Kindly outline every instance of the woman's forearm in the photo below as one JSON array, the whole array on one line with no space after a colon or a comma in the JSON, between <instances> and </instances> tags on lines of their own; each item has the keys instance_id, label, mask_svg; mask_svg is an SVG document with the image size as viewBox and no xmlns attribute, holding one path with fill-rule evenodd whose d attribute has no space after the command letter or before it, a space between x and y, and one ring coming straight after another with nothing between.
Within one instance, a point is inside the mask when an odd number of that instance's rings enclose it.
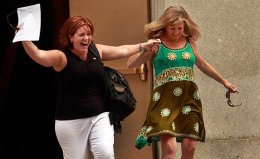
<instances>
[{"instance_id":1,"label":"woman's forearm","mask_svg":"<svg viewBox=\"0 0 260 159\"><path fill-rule=\"evenodd\" d=\"M39 51L38 47L34 44L32 43L34 42L28 41L22 41L23 46L26 52L35 62L39 61L40 58Z\"/></svg>"},{"instance_id":2,"label":"woman's forearm","mask_svg":"<svg viewBox=\"0 0 260 159\"><path fill-rule=\"evenodd\" d=\"M202 67L201 65L200 70L204 73L218 82L224 85L225 85L226 81L227 82L225 78L212 66L208 63L206 62Z\"/></svg>"},{"instance_id":3,"label":"woman's forearm","mask_svg":"<svg viewBox=\"0 0 260 159\"><path fill-rule=\"evenodd\" d=\"M144 63L150 59L152 58L153 54L154 53L148 52L141 52L138 54L136 54L130 57L129 58L127 62L127 67L130 68L137 67Z\"/></svg>"}]
</instances>

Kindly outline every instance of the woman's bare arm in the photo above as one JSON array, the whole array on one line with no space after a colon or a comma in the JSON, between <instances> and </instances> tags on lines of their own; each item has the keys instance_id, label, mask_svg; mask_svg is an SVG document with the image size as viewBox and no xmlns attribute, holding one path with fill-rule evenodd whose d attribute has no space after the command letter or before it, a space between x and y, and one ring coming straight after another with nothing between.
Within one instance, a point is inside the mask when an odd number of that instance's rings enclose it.
<instances>
[{"instance_id":1,"label":"woman's bare arm","mask_svg":"<svg viewBox=\"0 0 260 159\"><path fill-rule=\"evenodd\" d=\"M22 41L23 46L26 52L30 57L33 60L37 63L43 66L48 67L54 67L55 70L59 70L63 68L65 66L66 62L66 58L64 54L64 53L59 50L49 50L47 51L38 49L38 48L33 42L29 41Z\"/></svg>"},{"instance_id":2,"label":"woman's bare arm","mask_svg":"<svg viewBox=\"0 0 260 159\"><path fill-rule=\"evenodd\" d=\"M225 79L212 65L205 61L199 53L198 49L195 44L195 42L191 39L190 38L190 42L194 52L196 59L195 63L196 65L203 73L212 78L218 82L224 85L224 87L232 91L237 91L235 86Z\"/></svg>"}]
</instances>

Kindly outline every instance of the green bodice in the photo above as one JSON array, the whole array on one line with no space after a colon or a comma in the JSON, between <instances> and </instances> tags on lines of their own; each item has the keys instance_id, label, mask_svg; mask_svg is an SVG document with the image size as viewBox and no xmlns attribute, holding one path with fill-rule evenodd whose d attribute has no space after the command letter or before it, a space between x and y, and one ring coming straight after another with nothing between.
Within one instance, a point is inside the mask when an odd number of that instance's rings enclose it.
<instances>
[{"instance_id":1,"label":"green bodice","mask_svg":"<svg viewBox=\"0 0 260 159\"><path fill-rule=\"evenodd\" d=\"M179 81L183 80L194 81L194 78L193 67L195 63L195 57L193 51L189 42L187 42L184 48L178 49L170 49L165 46L161 43L158 52L156 56L153 60L153 62L155 73L155 77L154 88L155 88L164 84L170 81Z\"/></svg>"}]
</instances>

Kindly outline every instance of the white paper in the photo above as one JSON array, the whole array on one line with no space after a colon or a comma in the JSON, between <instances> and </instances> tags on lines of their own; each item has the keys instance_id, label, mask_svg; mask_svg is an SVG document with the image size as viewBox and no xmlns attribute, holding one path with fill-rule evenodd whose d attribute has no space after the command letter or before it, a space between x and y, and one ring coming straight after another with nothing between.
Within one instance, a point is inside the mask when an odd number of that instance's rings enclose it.
<instances>
[{"instance_id":1,"label":"white paper","mask_svg":"<svg viewBox=\"0 0 260 159\"><path fill-rule=\"evenodd\" d=\"M13 43L19 41L38 41L40 36L41 18L41 13L40 4L36 4L36 5L27 6L25 7L17 8L18 20L18 25L20 29L19 29L15 35L14 40L13 38Z\"/></svg>"}]
</instances>

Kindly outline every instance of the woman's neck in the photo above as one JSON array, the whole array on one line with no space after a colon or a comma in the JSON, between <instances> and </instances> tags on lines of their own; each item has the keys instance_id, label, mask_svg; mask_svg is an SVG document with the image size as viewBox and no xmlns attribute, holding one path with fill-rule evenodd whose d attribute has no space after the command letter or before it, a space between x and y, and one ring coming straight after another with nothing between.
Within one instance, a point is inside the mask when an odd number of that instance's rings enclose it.
<instances>
[{"instance_id":1,"label":"woman's neck","mask_svg":"<svg viewBox=\"0 0 260 159\"><path fill-rule=\"evenodd\" d=\"M166 36L161 38L163 44L169 48L174 49L178 49L183 48L186 44L186 37L183 37L183 36L179 38L175 39L177 38L170 38Z\"/></svg>"},{"instance_id":2,"label":"woman's neck","mask_svg":"<svg viewBox=\"0 0 260 159\"><path fill-rule=\"evenodd\" d=\"M83 60L87 60L87 51L83 52L78 51L74 49L71 49L71 52L77 56L81 59Z\"/></svg>"}]
</instances>

